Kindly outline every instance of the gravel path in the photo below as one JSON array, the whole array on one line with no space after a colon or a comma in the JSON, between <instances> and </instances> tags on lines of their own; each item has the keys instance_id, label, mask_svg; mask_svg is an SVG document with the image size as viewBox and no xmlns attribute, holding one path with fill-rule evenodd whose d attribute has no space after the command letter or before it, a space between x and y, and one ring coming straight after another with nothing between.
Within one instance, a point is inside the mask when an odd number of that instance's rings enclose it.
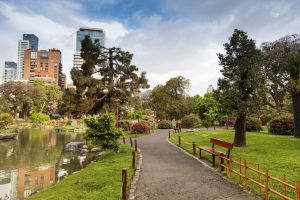
<instances>
[{"instance_id":1,"label":"gravel path","mask_svg":"<svg viewBox=\"0 0 300 200\"><path fill-rule=\"evenodd\" d=\"M138 145L143 154L143 162L139 181L137 185L136 196L136 200L209 200L216 199L221 200L251 200L260 199L245 192L238 186L227 181L218 174L184 153L182 151L168 143L166 140L168 134L168 130L156 130L153 135L140 138L137 138Z\"/></svg>"}]
</instances>

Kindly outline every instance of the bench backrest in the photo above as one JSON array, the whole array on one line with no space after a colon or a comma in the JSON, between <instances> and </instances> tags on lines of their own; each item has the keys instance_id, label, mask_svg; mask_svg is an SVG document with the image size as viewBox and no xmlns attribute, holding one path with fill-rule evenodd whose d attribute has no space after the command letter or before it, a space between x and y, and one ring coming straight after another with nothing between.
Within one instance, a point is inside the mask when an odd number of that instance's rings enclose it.
<instances>
[{"instance_id":1,"label":"bench backrest","mask_svg":"<svg viewBox=\"0 0 300 200\"><path fill-rule=\"evenodd\" d=\"M227 148L231 150L233 148L233 144L228 142L223 141L212 138L210 139L210 143L212 143L214 145L223 146L221 147Z\"/></svg>"}]
</instances>

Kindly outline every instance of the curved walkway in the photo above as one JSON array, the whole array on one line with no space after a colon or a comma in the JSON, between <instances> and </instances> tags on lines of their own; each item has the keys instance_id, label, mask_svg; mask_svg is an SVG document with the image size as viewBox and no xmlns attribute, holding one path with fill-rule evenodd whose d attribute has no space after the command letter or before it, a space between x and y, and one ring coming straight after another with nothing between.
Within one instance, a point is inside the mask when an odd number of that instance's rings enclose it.
<instances>
[{"instance_id":1,"label":"curved walkway","mask_svg":"<svg viewBox=\"0 0 300 200\"><path fill-rule=\"evenodd\" d=\"M249 194L243 191L241 187L227 181L218 174L184 153L179 149L169 144L166 140L168 134L168 130L156 130L153 135L140 138L137 138L138 145L143 154L143 162L141 170L140 178L137 184L136 197L137 200L211 200L230 200L251 200L260 199Z\"/></svg>"}]
</instances>

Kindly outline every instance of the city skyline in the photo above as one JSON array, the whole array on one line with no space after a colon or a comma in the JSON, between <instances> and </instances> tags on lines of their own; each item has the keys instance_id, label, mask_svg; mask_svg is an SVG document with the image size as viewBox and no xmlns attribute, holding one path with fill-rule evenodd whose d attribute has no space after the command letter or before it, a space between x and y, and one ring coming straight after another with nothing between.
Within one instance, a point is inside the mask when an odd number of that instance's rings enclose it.
<instances>
[{"instance_id":1,"label":"city skyline","mask_svg":"<svg viewBox=\"0 0 300 200\"><path fill-rule=\"evenodd\" d=\"M252 2L245 1L241 2L232 0L224 2L219 0L209 1L171 1L167 0L159 1L145 1L141 2L133 1L98 1L88 0L84 2L80 1L65 0L61 1L55 0L50 3L31 1L23 1L14 0L10 1L0 1L0 23L3 28L0 32L3 37L0 41L0 45L8 49L0 54L0 65L3 65L5 60L16 61L17 57L16 53L17 46L16 42L23 33L33 33L39 37L40 49L58 48L62 51L62 64L70 82L69 72L73 65L73 55L76 49L76 32L79 27L90 27L103 29L106 33L108 47L117 46L134 54L134 63L139 67L140 71L146 71L152 88L157 84L161 84L170 78L178 75L182 75L191 80L191 87L189 93L193 95L198 93L203 94L209 85L216 86L217 80L220 75L217 54L223 52L223 44L228 40L228 36L232 34L235 27L248 32L250 38L255 39L258 46L265 41L273 41L288 34L299 33L300 27L300 15L297 11L300 6L295 0L290 0L288 4L278 0L263 2L256 0Z\"/></svg>"}]
</instances>

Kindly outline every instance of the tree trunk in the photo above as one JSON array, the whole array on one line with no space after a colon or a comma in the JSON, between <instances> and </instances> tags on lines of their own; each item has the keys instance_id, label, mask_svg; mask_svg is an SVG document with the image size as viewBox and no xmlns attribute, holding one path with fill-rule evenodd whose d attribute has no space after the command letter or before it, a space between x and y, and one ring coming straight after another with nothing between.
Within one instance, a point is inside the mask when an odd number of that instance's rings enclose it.
<instances>
[{"instance_id":1,"label":"tree trunk","mask_svg":"<svg viewBox=\"0 0 300 200\"><path fill-rule=\"evenodd\" d=\"M235 132L234 145L242 147L242 146L246 146L246 115L244 114L238 114L236 122Z\"/></svg>"},{"instance_id":2,"label":"tree trunk","mask_svg":"<svg viewBox=\"0 0 300 200\"><path fill-rule=\"evenodd\" d=\"M300 93L296 92L292 94L293 107L294 123L295 128L294 131L294 137L299 138L300 138Z\"/></svg>"}]
</instances>

